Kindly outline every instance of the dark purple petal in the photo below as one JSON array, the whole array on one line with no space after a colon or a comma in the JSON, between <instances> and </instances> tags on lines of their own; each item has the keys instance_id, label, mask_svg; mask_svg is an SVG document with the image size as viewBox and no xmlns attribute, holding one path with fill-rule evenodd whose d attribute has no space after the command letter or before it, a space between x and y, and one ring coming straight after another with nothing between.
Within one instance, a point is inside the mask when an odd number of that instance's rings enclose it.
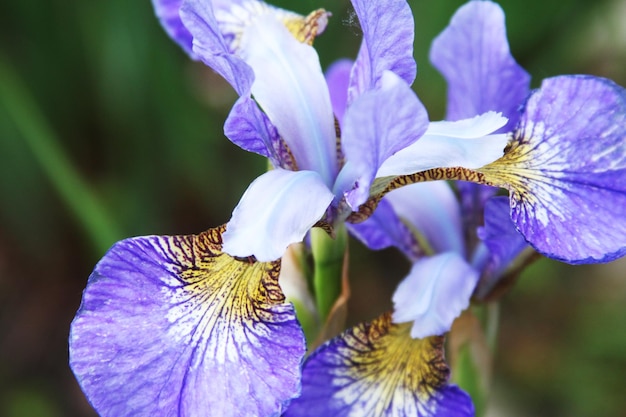
<instances>
[{"instance_id":1,"label":"dark purple petal","mask_svg":"<svg viewBox=\"0 0 626 417\"><path fill-rule=\"evenodd\" d=\"M362 0L351 0L363 32L363 39L351 78L349 97L349 103L364 92L379 86L380 79L386 70L392 71L410 85L414 82L417 69L413 56L414 24L412 12L406 0L384 0L380 1Z\"/></svg>"},{"instance_id":2,"label":"dark purple petal","mask_svg":"<svg viewBox=\"0 0 626 417\"><path fill-rule=\"evenodd\" d=\"M518 229L532 246L546 256L571 263L608 262L626 254L626 90L609 80L590 76L561 76L544 80L540 89L534 92L528 101L510 147L501 159L477 171L484 173L486 180L510 189L511 216Z\"/></svg>"},{"instance_id":3,"label":"dark purple petal","mask_svg":"<svg viewBox=\"0 0 626 417\"><path fill-rule=\"evenodd\" d=\"M458 120L475 116L490 111L502 112L510 121L503 131L511 131L519 119L519 108L528 94L530 77L515 61L510 53L506 33L504 13L498 4L488 1L470 1L456 12L447 28L433 41L430 54L430 59L448 81L448 103L447 120Z\"/></svg>"},{"instance_id":4,"label":"dark purple petal","mask_svg":"<svg viewBox=\"0 0 626 417\"><path fill-rule=\"evenodd\" d=\"M368 198L370 186L379 168L385 160L398 151L410 145L421 137L428 127L428 116L424 107L410 87L393 73L387 71L381 79L381 89L365 92L348 108L345 115L342 136L342 148L347 162L339 176L335 188L336 195L342 192L347 193L347 201L354 210Z\"/></svg>"},{"instance_id":5,"label":"dark purple petal","mask_svg":"<svg viewBox=\"0 0 626 417\"><path fill-rule=\"evenodd\" d=\"M334 114L341 126L344 114L347 106L348 92L351 71L354 63L348 59L341 59L330 65L325 74L326 81L330 95L331 102Z\"/></svg>"},{"instance_id":6,"label":"dark purple petal","mask_svg":"<svg viewBox=\"0 0 626 417\"><path fill-rule=\"evenodd\" d=\"M192 44L193 38L191 34L183 24L179 13L183 0L152 0L152 3L155 10L155 13L164 29L171 38L182 47L185 52L195 59L196 58L192 50Z\"/></svg>"},{"instance_id":7,"label":"dark purple petal","mask_svg":"<svg viewBox=\"0 0 626 417\"><path fill-rule=\"evenodd\" d=\"M394 246L401 250L410 260L416 260L423 252L410 229L403 223L394 211L392 206L387 200L383 199L369 218L361 223L354 224L348 223L347 226L352 235L369 248L375 250L379 250Z\"/></svg>"},{"instance_id":8,"label":"dark purple petal","mask_svg":"<svg viewBox=\"0 0 626 417\"><path fill-rule=\"evenodd\" d=\"M486 203L484 217L484 226L478 229L478 236L486 246L486 253L482 259L475 259L471 264L482 272L478 290L479 296L485 294L497 281L518 255L528 246L523 236L518 232L509 215L510 208L508 198L504 197L494 197Z\"/></svg>"},{"instance_id":9,"label":"dark purple petal","mask_svg":"<svg viewBox=\"0 0 626 417\"><path fill-rule=\"evenodd\" d=\"M390 316L386 314L369 324L362 324L348 330L341 335L322 346L308 358L304 365L302 377L302 395L293 401L284 415L288 417L325 416L342 417L346 416L469 417L474 415L474 409L470 397L458 388L447 384L449 373L443 354L443 337L431 337L424 339L411 339L409 325L393 325Z\"/></svg>"},{"instance_id":10,"label":"dark purple petal","mask_svg":"<svg viewBox=\"0 0 626 417\"><path fill-rule=\"evenodd\" d=\"M221 252L222 227L194 236L161 237L157 236L133 238L118 242L97 265L89 280L81 306L72 324L70 338L70 365L89 400L101 416L213 416L278 415L300 390L300 366L305 350L304 336L296 319L292 305L286 303L278 285L279 263L261 263L250 260L236 260Z\"/></svg>"}]
</instances>

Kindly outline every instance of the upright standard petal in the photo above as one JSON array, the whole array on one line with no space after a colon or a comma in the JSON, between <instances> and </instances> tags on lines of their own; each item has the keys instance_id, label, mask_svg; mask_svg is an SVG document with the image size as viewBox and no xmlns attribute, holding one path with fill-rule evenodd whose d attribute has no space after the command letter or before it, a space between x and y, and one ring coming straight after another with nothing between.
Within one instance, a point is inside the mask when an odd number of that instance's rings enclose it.
<instances>
[{"instance_id":1,"label":"upright standard petal","mask_svg":"<svg viewBox=\"0 0 626 417\"><path fill-rule=\"evenodd\" d=\"M252 86L252 92L256 100L267 115L293 154L299 169L317 171L329 187L338 171L335 126L329 94L317 54L311 46L298 42L282 23L270 16L258 18L246 31L241 41L241 54L254 70L255 80Z\"/></svg>"},{"instance_id":2,"label":"upright standard petal","mask_svg":"<svg viewBox=\"0 0 626 417\"><path fill-rule=\"evenodd\" d=\"M520 115L519 109L529 93L530 76L516 62L510 53L507 39L504 13L498 4L488 1L470 1L459 9L452 18L448 27L433 41L430 53L430 59L443 75L448 83L448 107L446 119L454 121L471 117L490 111L502 112L509 121L504 131L510 131L515 127Z\"/></svg>"},{"instance_id":3,"label":"upright standard petal","mask_svg":"<svg viewBox=\"0 0 626 417\"><path fill-rule=\"evenodd\" d=\"M449 369L445 361L443 351L443 337L432 337L424 339L411 339L409 325L394 325L388 313L368 324L362 324L348 330L341 335L322 346L308 358L304 365L302 377L302 395L293 401L285 414L286 417L316 417L323 416L346 417L366 416L371 417L469 417L474 415L474 410L470 397L456 386L447 384Z\"/></svg>"},{"instance_id":4,"label":"upright standard petal","mask_svg":"<svg viewBox=\"0 0 626 417\"><path fill-rule=\"evenodd\" d=\"M626 255L626 90L609 80L590 76L562 76L544 80L540 89L534 92L526 104L520 124L509 147L502 158L479 170L486 182L510 189L511 216L518 229L532 246L549 257L571 263L607 262Z\"/></svg>"},{"instance_id":5,"label":"upright standard petal","mask_svg":"<svg viewBox=\"0 0 626 417\"><path fill-rule=\"evenodd\" d=\"M348 102L352 102L362 93L380 86L380 80L385 71L391 71L403 79L406 84L411 85L415 78L417 70L413 54L414 28L413 14L406 0L385 0L381 1L361 0L351 0L363 32L363 39L351 78Z\"/></svg>"},{"instance_id":6,"label":"upright standard petal","mask_svg":"<svg viewBox=\"0 0 626 417\"><path fill-rule=\"evenodd\" d=\"M386 71L382 77L380 89L367 92L360 96L346 111L342 135L342 149L347 161L335 184L335 194L346 193L346 199L354 211L369 197L369 188L379 167L392 155L417 141L428 128L428 116L424 107L412 90L405 82L392 72Z\"/></svg>"},{"instance_id":7,"label":"upright standard petal","mask_svg":"<svg viewBox=\"0 0 626 417\"><path fill-rule=\"evenodd\" d=\"M275 169L260 176L249 186L233 213L224 236L224 252L240 257L254 256L261 261L269 261L279 259L290 244L302 241L307 231L323 216L334 197L319 175L313 171L289 171L281 169Z\"/></svg>"},{"instance_id":8,"label":"upright standard petal","mask_svg":"<svg viewBox=\"0 0 626 417\"><path fill-rule=\"evenodd\" d=\"M306 349L303 335L291 304L286 304L278 283L280 263L262 263L232 258L221 251L222 227L198 235L166 237L139 237L118 242L97 265L89 280L81 306L72 324L70 338L70 364L90 402L102 416L202 416L278 415L300 390L300 364Z\"/></svg>"},{"instance_id":9,"label":"upright standard petal","mask_svg":"<svg viewBox=\"0 0 626 417\"><path fill-rule=\"evenodd\" d=\"M183 0L152 0L152 3L155 10L155 13L166 32L185 52L195 59L195 55L192 50L193 37L184 25L181 19L179 12L183 2Z\"/></svg>"},{"instance_id":10,"label":"upright standard petal","mask_svg":"<svg viewBox=\"0 0 626 417\"><path fill-rule=\"evenodd\" d=\"M433 256L421 259L415 262L408 276L404 278L393 295L394 308L393 321L397 323L413 322L411 336L415 338L422 338L435 335L440 335L449 331L453 321L465 309L469 306L469 301L480 275L456 252L447 252Z\"/></svg>"}]
</instances>

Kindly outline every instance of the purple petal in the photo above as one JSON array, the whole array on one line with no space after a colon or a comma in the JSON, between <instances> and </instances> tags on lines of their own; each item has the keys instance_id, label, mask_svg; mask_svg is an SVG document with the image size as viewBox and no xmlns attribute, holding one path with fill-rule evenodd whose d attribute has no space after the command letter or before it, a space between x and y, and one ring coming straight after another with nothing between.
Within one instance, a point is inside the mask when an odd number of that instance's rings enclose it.
<instances>
[{"instance_id":1,"label":"purple petal","mask_svg":"<svg viewBox=\"0 0 626 417\"><path fill-rule=\"evenodd\" d=\"M193 51L200 60L219 74L230 83L240 96L248 95L254 78L253 72L249 65L230 51L220 30L214 14L211 1L201 0L184 0L180 13L182 21L193 37Z\"/></svg>"},{"instance_id":2,"label":"purple petal","mask_svg":"<svg viewBox=\"0 0 626 417\"><path fill-rule=\"evenodd\" d=\"M379 250L394 246L400 250L411 260L415 260L424 253L410 229L406 226L398 216L389 202L385 199L383 199L369 218L363 222L355 224L347 223L347 226L351 234L372 250Z\"/></svg>"},{"instance_id":3,"label":"purple petal","mask_svg":"<svg viewBox=\"0 0 626 417\"><path fill-rule=\"evenodd\" d=\"M424 237L435 253L452 251L464 256L465 252L463 230L461 224L461 214L459 205L453 192L446 182L438 181L414 184L397 189L386 195L384 199L390 202L396 214Z\"/></svg>"},{"instance_id":4,"label":"purple petal","mask_svg":"<svg viewBox=\"0 0 626 417\"><path fill-rule=\"evenodd\" d=\"M406 0L384 0L380 1L362 0L351 0L363 32L363 39L351 78L349 97L350 104L365 91L379 87L381 78L385 71L391 71L403 79L406 84L411 85L414 81L417 69L413 56L414 24L412 12Z\"/></svg>"},{"instance_id":5,"label":"purple petal","mask_svg":"<svg viewBox=\"0 0 626 417\"><path fill-rule=\"evenodd\" d=\"M285 417L330 416L337 417L360 416L468 417L475 415L470 397L458 388L447 384L449 373L443 354L443 337L433 337L425 339L412 339L409 333L409 325L393 325L387 313L370 324L362 324L348 330L319 348L305 362L302 377L302 395L293 401L285 413Z\"/></svg>"},{"instance_id":6,"label":"purple petal","mask_svg":"<svg viewBox=\"0 0 626 417\"><path fill-rule=\"evenodd\" d=\"M196 58L192 50L192 45L193 37L186 27L184 26L179 13L183 0L152 0L152 3L155 10L155 13L164 29L171 38L182 47L184 51L194 59Z\"/></svg>"},{"instance_id":7,"label":"purple petal","mask_svg":"<svg viewBox=\"0 0 626 417\"><path fill-rule=\"evenodd\" d=\"M257 153L271 159L274 166L279 166L284 162L284 158L275 151L281 140L276 128L271 123L267 117L258 107L257 103L249 96L241 96L233 107L230 112L224 126L224 133L231 141L245 150Z\"/></svg>"},{"instance_id":8,"label":"purple petal","mask_svg":"<svg viewBox=\"0 0 626 417\"><path fill-rule=\"evenodd\" d=\"M347 191L347 201L354 210L368 198L370 186L381 164L395 153L410 145L421 137L428 125L428 117L425 109L410 87L395 74L387 70L381 80L381 89L368 92L362 95L350 106L345 114L342 137L342 148L347 162L339 176L335 188L336 194Z\"/></svg>"},{"instance_id":9,"label":"purple petal","mask_svg":"<svg viewBox=\"0 0 626 417\"><path fill-rule=\"evenodd\" d=\"M348 90L351 72L354 62L348 59L340 59L329 66L325 74L326 81L330 95L331 102L334 114L341 127L344 114L347 107Z\"/></svg>"},{"instance_id":10,"label":"purple petal","mask_svg":"<svg viewBox=\"0 0 626 417\"><path fill-rule=\"evenodd\" d=\"M311 46L298 42L282 23L272 17L259 19L246 30L245 36L241 42L242 54L253 69L256 77L252 87L252 93L293 154L299 169L317 171L330 187L338 171L337 164L336 134L329 93L321 68L317 54Z\"/></svg>"},{"instance_id":11,"label":"purple petal","mask_svg":"<svg viewBox=\"0 0 626 417\"><path fill-rule=\"evenodd\" d=\"M447 119L456 120L468 118L490 111L502 112L509 120L507 127L502 131L510 131L516 124L519 117L519 108L528 94L530 77L515 61L510 53L506 33L504 13L498 4L488 1L470 1L456 12L449 25L432 43L430 58L433 63L445 77L448 83L448 104Z\"/></svg>"},{"instance_id":12,"label":"purple petal","mask_svg":"<svg viewBox=\"0 0 626 417\"><path fill-rule=\"evenodd\" d=\"M299 392L300 364L306 348L303 334L296 319L292 305L285 303L277 281L280 265L276 263L259 263L248 260L238 261L221 252L221 227L195 236L158 237L154 236L129 239L117 243L98 264L90 277L81 306L72 324L70 338L70 364L87 397L101 416L200 416L278 415Z\"/></svg>"},{"instance_id":13,"label":"purple petal","mask_svg":"<svg viewBox=\"0 0 626 417\"><path fill-rule=\"evenodd\" d=\"M435 335L440 335L449 331L453 321L465 309L469 306L469 301L479 278L479 273L468 264L457 252L447 252L437 255L421 259L415 262L408 276L400 283L393 296L394 308L393 321L397 323L412 322L411 336L415 338L422 338Z\"/></svg>"},{"instance_id":14,"label":"purple petal","mask_svg":"<svg viewBox=\"0 0 626 417\"><path fill-rule=\"evenodd\" d=\"M626 254L626 90L609 80L590 76L562 76L544 80L542 87L529 98L513 142L503 158L480 170L487 180L510 189L511 218L529 243L546 256L571 263L590 263L611 261Z\"/></svg>"},{"instance_id":15,"label":"purple petal","mask_svg":"<svg viewBox=\"0 0 626 417\"><path fill-rule=\"evenodd\" d=\"M482 271L478 292L483 295L493 286L518 255L528 246L522 235L518 232L510 218L509 211L509 200L505 197L494 197L486 203L484 216L485 226L478 229L478 236L484 244L487 250L483 260L475 259L472 264L476 269Z\"/></svg>"},{"instance_id":16,"label":"purple petal","mask_svg":"<svg viewBox=\"0 0 626 417\"><path fill-rule=\"evenodd\" d=\"M255 256L259 261L269 261L279 259L284 253L288 245L302 241L307 231L323 216L334 197L330 190L326 187L321 177L315 171L289 171L281 169L275 169L260 176L249 186L234 211L224 234L224 252L237 257Z\"/></svg>"}]
</instances>

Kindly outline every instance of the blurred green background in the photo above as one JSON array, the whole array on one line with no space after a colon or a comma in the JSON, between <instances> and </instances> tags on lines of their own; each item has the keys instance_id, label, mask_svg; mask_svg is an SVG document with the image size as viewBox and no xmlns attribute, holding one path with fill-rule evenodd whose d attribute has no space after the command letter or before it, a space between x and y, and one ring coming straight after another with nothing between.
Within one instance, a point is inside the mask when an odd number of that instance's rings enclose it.
<instances>
[{"instance_id":1,"label":"blurred green background","mask_svg":"<svg viewBox=\"0 0 626 417\"><path fill-rule=\"evenodd\" d=\"M236 96L229 86L202 65L190 61L159 27L150 2L121 0L57 1L0 2L0 335L0 416L17 417L95 416L67 367L67 339L69 324L80 302L81 292L94 265L115 240L134 235L194 233L226 222L245 188L266 167L264 159L237 149L222 134L222 124ZM543 259L527 271L514 289L503 300L491 416L626 416L626 262L574 268ZM510 43L514 56L532 74L534 87L545 77L565 73L587 73L606 76L626 86L626 0L509 0L500 2L506 13ZM387 251L372 255L353 244L351 320L371 319L390 305L390 295L407 266L398 254ZM427 60L430 41L443 29L461 0L410 0L416 19L415 55L420 69L415 88L434 120L444 117L445 84ZM273 2L304 13L322 6L334 14L328 29L316 42L324 67L339 57L355 57L359 39L347 0L302 0Z\"/></svg>"}]
</instances>

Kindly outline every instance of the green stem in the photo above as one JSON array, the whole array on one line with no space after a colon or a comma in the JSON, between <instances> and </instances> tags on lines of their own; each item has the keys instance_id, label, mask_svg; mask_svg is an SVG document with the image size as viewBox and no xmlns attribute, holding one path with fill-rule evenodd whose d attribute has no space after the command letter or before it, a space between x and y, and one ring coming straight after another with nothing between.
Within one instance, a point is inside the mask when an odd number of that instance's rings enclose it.
<instances>
[{"instance_id":1,"label":"green stem","mask_svg":"<svg viewBox=\"0 0 626 417\"><path fill-rule=\"evenodd\" d=\"M75 215L89 236L96 250L101 253L107 250L113 242L119 239L122 234L116 225L105 211L103 206L82 179L59 144L59 141L48 124L34 100L30 95L17 74L7 63L5 57L0 56L0 100L4 105L23 139L63 200Z\"/></svg>"},{"instance_id":2,"label":"green stem","mask_svg":"<svg viewBox=\"0 0 626 417\"><path fill-rule=\"evenodd\" d=\"M347 232L345 226L342 224L335 228L335 239L331 238L325 231L320 228L313 228L311 231L311 245L314 269L313 274L313 286L319 315L323 324L325 322L335 302L341 293L342 287L342 279L344 258L347 245Z\"/></svg>"},{"instance_id":3,"label":"green stem","mask_svg":"<svg viewBox=\"0 0 626 417\"><path fill-rule=\"evenodd\" d=\"M491 381L492 360L496 345L499 316L499 304L494 302L472 307L469 313L473 319L465 321L465 328L459 330L461 343L456 347L456 358L452 372L453 381L468 393L472 398L475 408L475 417L481 417L486 415Z\"/></svg>"}]
</instances>

